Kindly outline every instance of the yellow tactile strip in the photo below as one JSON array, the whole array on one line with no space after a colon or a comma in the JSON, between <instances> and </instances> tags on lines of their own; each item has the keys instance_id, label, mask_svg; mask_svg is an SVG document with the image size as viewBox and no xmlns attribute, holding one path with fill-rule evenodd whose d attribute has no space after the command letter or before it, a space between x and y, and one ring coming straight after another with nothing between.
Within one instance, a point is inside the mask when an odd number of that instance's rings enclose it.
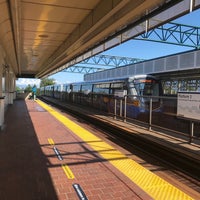
<instances>
[{"instance_id":1,"label":"yellow tactile strip","mask_svg":"<svg viewBox=\"0 0 200 200\"><path fill-rule=\"evenodd\" d=\"M191 200L192 198L180 190L161 178L132 160L127 157L123 154L105 142L69 119L53 109L49 106L41 101L37 100L37 103L45 109L58 120L62 123L73 132L89 145L96 151L104 158L108 160L111 164L121 171L122 173L128 177L154 199L163 200Z\"/></svg>"},{"instance_id":2,"label":"yellow tactile strip","mask_svg":"<svg viewBox=\"0 0 200 200\"><path fill-rule=\"evenodd\" d=\"M52 138L48 138L48 141L50 145L55 145L55 144Z\"/></svg>"},{"instance_id":3,"label":"yellow tactile strip","mask_svg":"<svg viewBox=\"0 0 200 200\"><path fill-rule=\"evenodd\" d=\"M74 179L75 177L73 173L67 164L63 164L61 165L64 172L68 178L69 179ZM53 139L52 138L48 138L48 141L50 145L54 146L55 149L55 143Z\"/></svg>"},{"instance_id":4,"label":"yellow tactile strip","mask_svg":"<svg viewBox=\"0 0 200 200\"><path fill-rule=\"evenodd\" d=\"M63 169L65 173L69 180L70 179L74 179L74 175L70 168L68 168L70 167L65 164L63 164L62 166L62 170Z\"/></svg>"}]
</instances>

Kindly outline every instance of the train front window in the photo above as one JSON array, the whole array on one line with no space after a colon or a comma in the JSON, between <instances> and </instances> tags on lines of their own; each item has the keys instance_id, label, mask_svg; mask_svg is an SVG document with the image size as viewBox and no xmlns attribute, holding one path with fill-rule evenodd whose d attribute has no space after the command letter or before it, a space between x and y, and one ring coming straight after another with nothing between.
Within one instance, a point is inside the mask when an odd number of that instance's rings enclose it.
<instances>
[{"instance_id":1,"label":"train front window","mask_svg":"<svg viewBox=\"0 0 200 200\"><path fill-rule=\"evenodd\" d=\"M135 80L134 85L138 94L138 95L145 96L159 96L159 82L157 80L151 79L137 79L139 80Z\"/></svg>"}]
</instances>

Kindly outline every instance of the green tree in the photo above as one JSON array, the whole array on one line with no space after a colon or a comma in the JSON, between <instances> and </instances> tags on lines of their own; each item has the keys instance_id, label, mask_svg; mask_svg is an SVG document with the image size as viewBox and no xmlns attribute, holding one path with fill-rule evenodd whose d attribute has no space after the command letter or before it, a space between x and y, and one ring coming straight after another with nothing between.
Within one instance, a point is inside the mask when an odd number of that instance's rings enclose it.
<instances>
[{"instance_id":1,"label":"green tree","mask_svg":"<svg viewBox=\"0 0 200 200\"><path fill-rule=\"evenodd\" d=\"M51 78L42 78L40 83L40 87L41 87L49 85L54 85L55 83L55 79Z\"/></svg>"},{"instance_id":2,"label":"green tree","mask_svg":"<svg viewBox=\"0 0 200 200\"><path fill-rule=\"evenodd\" d=\"M29 84L28 84L25 89L25 92L32 92L32 86Z\"/></svg>"},{"instance_id":3,"label":"green tree","mask_svg":"<svg viewBox=\"0 0 200 200\"><path fill-rule=\"evenodd\" d=\"M22 89L20 87L16 86L16 91L21 91Z\"/></svg>"}]
</instances>

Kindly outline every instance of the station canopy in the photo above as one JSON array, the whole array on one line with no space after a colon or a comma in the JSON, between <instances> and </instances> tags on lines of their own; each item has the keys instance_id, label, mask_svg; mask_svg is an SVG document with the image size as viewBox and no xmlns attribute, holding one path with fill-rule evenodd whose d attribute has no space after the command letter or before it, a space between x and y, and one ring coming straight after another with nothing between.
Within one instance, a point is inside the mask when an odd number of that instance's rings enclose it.
<instances>
[{"instance_id":1,"label":"station canopy","mask_svg":"<svg viewBox=\"0 0 200 200\"><path fill-rule=\"evenodd\" d=\"M11 67L17 77L34 77L41 78L63 69L63 64L66 67L79 62L89 57L93 56L136 36L150 29L181 15L186 13L199 6L199 1L195 1L185 0L183 1L177 0L87 0L10 0L0 0L0 50L4 52L3 55L6 66Z\"/></svg>"}]
</instances>

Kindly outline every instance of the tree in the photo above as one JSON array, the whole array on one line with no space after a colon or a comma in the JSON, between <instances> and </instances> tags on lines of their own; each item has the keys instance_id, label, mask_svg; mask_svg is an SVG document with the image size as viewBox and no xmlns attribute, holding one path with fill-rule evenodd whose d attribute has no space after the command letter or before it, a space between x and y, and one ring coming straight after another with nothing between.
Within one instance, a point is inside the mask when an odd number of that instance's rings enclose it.
<instances>
[{"instance_id":1,"label":"tree","mask_svg":"<svg viewBox=\"0 0 200 200\"><path fill-rule=\"evenodd\" d=\"M41 87L49 85L54 85L55 83L55 79L51 78L42 78L40 83L40 87Z\"/></svg>"},{"instance_id":2,"label":"tree","mask_svg":"<svg viewBox=\"0 0 200 200\"><path fill-rule=\"evenodd\" d=\"M16 91L21 91L22 89L20 87L16 86Z\"/></svg>"},{"instance_id":3,"label":"tree","mask_svg":"<svg viewBox=\"0 0 200 200\"><path fill-rule=\"evenodd\" d=\"M31 92L32 90L32 88L30 84L27 84L29 85L25 88L25 92Z\"/></svg>"}]
</instances>

